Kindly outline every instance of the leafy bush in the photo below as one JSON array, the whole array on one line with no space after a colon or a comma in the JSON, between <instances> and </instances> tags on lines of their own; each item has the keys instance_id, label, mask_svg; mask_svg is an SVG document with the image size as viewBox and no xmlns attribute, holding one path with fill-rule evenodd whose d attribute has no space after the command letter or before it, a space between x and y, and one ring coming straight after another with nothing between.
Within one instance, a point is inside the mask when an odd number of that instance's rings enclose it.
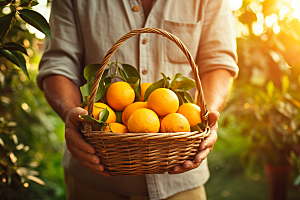
<instances>
[{"instance_id":1,"label":"leafy bush","mask_svg":"<svg viewBox=\"0 0 300 200\"><path fill-rule=\"evenodd\" d=\"M64 139L62 135L57 135L56 132L62 132L64 128L62 121L56 115L46 101L42 93L37 87L35 80L38 71L37 64L41 56L39 52L38 41L35 36L29 33L25 27L25 21L50 35L48 28L44 30L48 23L44 18L28 6L33 6L39 3L35 0L9 1L1 0L0 6L9 6L12 13L5 15L0 11L0 56L0 151L1 155L0 160L0 199L55 199L64 198L63 180L62 177L63 173L60 163L61 152ZM4 7L0 7L2 12ZM35 23L34 20L41 21ZM24 57L22 54L29 55ZM56 176L59 172L60 176Z\"/></svg>"}]
</instances>

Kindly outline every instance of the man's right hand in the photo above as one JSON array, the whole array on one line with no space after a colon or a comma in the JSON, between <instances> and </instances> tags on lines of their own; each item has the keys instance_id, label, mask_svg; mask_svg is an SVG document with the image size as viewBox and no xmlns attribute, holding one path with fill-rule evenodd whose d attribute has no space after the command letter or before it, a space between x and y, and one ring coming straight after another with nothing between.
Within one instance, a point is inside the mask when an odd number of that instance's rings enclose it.
<instances>
[{"instance_id":1,"label":"man's right hand","mask_svg":"<svg viewBox=\"0 0 300 200\"><path fill-rule=\"evenodd\" d=\"M76 159L83 165L89 169L103 176L110 177L111 175L109 172L105 171L105 169L104 165L100 163L100 158L96 155L94 155L96 151L95 150L90 144L85 141L80 132L80 128L82 123L84 120L80 119L78 115L88 115L87 111L79 107L74 107L68 114L65 125L65 134L66 144L68 149L71 153L74 158Z\"/></svg>"}]
</instances>

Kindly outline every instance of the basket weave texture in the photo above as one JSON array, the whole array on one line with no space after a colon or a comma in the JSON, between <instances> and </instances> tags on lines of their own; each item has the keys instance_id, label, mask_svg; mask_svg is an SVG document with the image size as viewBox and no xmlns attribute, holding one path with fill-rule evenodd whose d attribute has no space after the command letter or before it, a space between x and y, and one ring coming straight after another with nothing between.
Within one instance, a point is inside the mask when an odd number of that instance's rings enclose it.
<instances>
[{"instance_id":1,"label":"basket weave texture","mask_svg":"<svg viewBox=\"0 0 300 200\"><path fill-rule=\"evenodd\" d=\"M133 175L156 174L167 172L176 165L182 165L184 161L191 160L199 151L198 149L202 141L210 134L210 130L208 126L208 113L198 72L197 67L189 51L179 38L168 32L157 28L143 28L134 30L126 34L115 43L107 53L103 59L99 70L95 78L88 106L88 115L92 115L94 101L101 77L111 57L122 43L131 37L143 33L152 33L161 35L173 41L183 52L186 56L192 68L198 94L198 101L202 114L201 118L205 125L201 133L197 131L193 132L167 133L117 133L98 131L92 131L92 125L88 122L84 123L82 131L86 139L96 150L96 155L100 157L101 162L113 176L126 175L135 176Z\"/></svg>"}]
</instances>

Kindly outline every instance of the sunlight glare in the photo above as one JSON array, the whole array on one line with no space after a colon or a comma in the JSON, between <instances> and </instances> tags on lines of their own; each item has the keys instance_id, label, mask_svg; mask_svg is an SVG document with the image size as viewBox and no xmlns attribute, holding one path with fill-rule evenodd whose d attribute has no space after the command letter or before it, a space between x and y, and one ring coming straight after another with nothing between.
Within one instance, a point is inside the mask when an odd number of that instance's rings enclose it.
<instances>
[{"instance_id":1,"label":"sunlight glare","mask_svg":"<svg viewBox=\"0 0 300 200\"><path fill-rule=\"evenodd\" d=\"M229 3L232 10L233 11L239 10L241 8L243 1L244 0L229 0Z\"/></svg>"},{"instance_id":2,"label":"sunlight glare","mask_svg":"<svg viewBox=\"0 0 300 200\"><path fill-rule=\"evenodd\" d=\"M11 11L10 7L4 7L2 10L3 14L9 14Z\"/></svg>"},{"instance_id":3,"label":"sunlight glare","mask_svg":"<svg viewBox=\"0 0 300 200\"><path fill-rule=\"evenodd\" d=\"M277 24L276 23L273 27L273 31L276 35L277 34L279 33L281 29L279 25Z\"/></svg>"},{"instance_id":4,"label":"sunlight glare","mask_svg":"<svg viewBox=\"0 0 300 200\"><path fill-rule=\"evenodd\" d=\"M283 16L289 13L290 12L290 8L289 7L284 5L280 10L279 15L282 16Z\"/></svg>"},{"instance_id":5,"label":"sunlight glare","mask_svg":"<svg viewBox=\"0 0 300 200\"><path fill-rule=\"evenodd\" d=\"M265 21L266 26L269 28L271 27L277 22L278 18L276 14L274 12L272 15L266 16Z\"/></svg>"},{"instance_id":6,"label":"sunlight glare","mask_svg":"<svg viewBox=\"0 0 300 200\"><path fill-rule=\"evenodd\" d=\"M300 0L292 0L291 5L291 6L294 10L294 13L293 11L292 16L300 21Z\"/></svg>"},{"instance_id":7,"label":"sunlight glare","mask_svg":"<svg viewBox=\"0 0 300 200\"><path fill-rule=\"evenodd\" d=\"M256 14L257 20L258 23L263 25L264 23L264 16L262 12L259 12Z\"/></svg>"},{"instance_id":8,"label":"sunlight glare","mask_svg":"<svg viewBox=\"0 0 300 200\"><path fill-rule=\"evenodd\" d=\"M258 36L262 34L264 30L263 25L257 22L253 22L252 25L252 30L255 35Z\"/></svg>"}]
</instances>

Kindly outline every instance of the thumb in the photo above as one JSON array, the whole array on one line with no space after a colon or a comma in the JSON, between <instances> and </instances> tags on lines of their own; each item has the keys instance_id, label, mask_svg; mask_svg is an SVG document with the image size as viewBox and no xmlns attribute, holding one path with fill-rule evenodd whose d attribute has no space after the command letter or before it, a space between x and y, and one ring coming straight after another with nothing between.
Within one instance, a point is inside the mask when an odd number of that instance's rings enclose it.
<instances>
[{"instance_id":1,"label":"thumb","mask_svg":"<svg viewBox=\"0 0 300 200\"><path fill-rule=\"evenodd\" d=\"M210 111L208 115L209 122L209 126L212 127L216 124L219 118L220 114L218 111Z\"/></svg>"},{"instance_id":2,"label":"thumb","mask_svg":"<svg viewBox=\"0 0 300 200\"><path fill-rule=\"evenodd\" d=\"M71 128L77 129L80 128L81 124L84 120L80 118L79 119L79 115L87 115L88 113L85 109L78 107L73 108L70 112L69 112L66 123L66 127Z\"/></svg>"}]
</instances>

